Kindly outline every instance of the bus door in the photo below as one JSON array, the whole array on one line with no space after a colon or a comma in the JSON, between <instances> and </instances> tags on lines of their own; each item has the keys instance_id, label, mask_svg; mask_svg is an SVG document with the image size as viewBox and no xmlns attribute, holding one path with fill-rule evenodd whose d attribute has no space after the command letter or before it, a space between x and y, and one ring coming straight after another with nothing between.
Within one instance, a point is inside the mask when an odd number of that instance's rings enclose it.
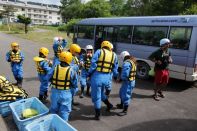
<instances>
[{"instance_id":1,"label":"bus door","mask_svg":"<svg viewBox=\"0 0 197 131\"><path fill-rule=\"evenodd\" d=\"M95 50L100 49L101 47L101 45L102 41L106 40L110 41L113 45L114 47L114 51L116 51L116 47L117 37L118 28L117 27L107 26L98 26L96 27L95 42Z\"/></svg>"}]
</instances>

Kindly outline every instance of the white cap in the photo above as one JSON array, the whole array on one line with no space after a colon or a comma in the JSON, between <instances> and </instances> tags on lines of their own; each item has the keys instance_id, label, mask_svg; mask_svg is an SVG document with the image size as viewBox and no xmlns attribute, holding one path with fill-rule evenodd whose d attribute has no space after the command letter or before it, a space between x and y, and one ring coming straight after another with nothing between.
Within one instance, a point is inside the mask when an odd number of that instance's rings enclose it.
<instances>
[{"instance_id":1,"label":"white cap","mask_svg":"<svg viewBox=\"0 0 197 131\"><path fill-rule=\"evenodd\" d=\"M120 56L122 60L126 57L124 56L129 56L130 55L128 51L124 51L122 52L121 52Z\"/></svg>"},{"instance_id":2,"label":"white cap","mask_svg":"<svg viewBox=\"0 0 197 131\"><path fill-rule=\"evenodd\" d=\"M86 48L86 50L93 50L93 46L91 45L87 45Z\"/></svg>"},{"instance_id":3,"label":"white cap","mask_svg":"<svg viewBox=\"0 0 197 131\"><path fill-rule=\"evenodd\" d=\"M170 43L170 40L166 38L164 38L160 40L160 46L162 46L168 43Z\"/></svg>"}]
</instances>

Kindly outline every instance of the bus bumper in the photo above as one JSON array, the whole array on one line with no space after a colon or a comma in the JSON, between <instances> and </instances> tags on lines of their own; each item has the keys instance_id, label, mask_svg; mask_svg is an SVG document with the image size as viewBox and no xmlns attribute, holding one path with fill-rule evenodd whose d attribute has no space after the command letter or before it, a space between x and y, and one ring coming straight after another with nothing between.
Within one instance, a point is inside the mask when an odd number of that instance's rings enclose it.
<instances>
[{"instance_id":1,"label":"bus bumper","mask_svg":"<svg viewBox=\"0 0 197 131\"><path fill-rule=\"evenodd\" d=\"M186 75L186 81L191 81L192 82L197 80L197 73L196 73L192 75Z\"/></svg>"}]
</instances>

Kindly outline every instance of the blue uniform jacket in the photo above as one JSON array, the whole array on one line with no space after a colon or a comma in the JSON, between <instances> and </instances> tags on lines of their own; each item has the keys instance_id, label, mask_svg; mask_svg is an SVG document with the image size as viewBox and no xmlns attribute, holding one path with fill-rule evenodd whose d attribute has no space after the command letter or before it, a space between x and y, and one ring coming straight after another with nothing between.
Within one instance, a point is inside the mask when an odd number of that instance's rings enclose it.
<instances>
[{"instance_id":1,"label":"blue uniform jacket","mask_svg":"<svg viewBox=\"0 0 197 131\"><path fill-rule=\"evenodd\" d=\"M96 72L97 65L97 61L98 61L101 54L101 50L100 49L96 51L91 60L91 64L90 68L88 72L88 76L91 76L94 72L95 70ZM118 59L116 54L114 53L115 56L113 68L112 67L113 76L116 77L118 76Z\"/></svg>"},{"instance_id":2,"label":"blue uniform jacket","mask_svg":"<svg viewBox=\"0 0 197 131\"><path fill-rule=\"evenodd\" d=\"M60 46L61 45L63 49L64 48L65 48L67 44L67 41L66 40L62 40L62 43L60 44L59 43L58 41L55 41L53 45L53 48L54 52L57 52L59 44Z\"/></svg>"},{"instance_id":3,"label":"blue uniform jacket","mask_svg":"<svg viewBox=\"0 0 197 131\"><path fill-rule=\"evenodd\" d=\"M132 65L127 61L126 61L123 63L121 75L121 79L124 81L127 81L129 78L130 72L132 68Z\"/></svg>"},{"instance_id":4,"label":"blue uniform jacket","mask_svg":"<svg viewBox=\"0 0 197 131\"><path fill-rule=\"evenodd\" d=\"M22 66L22 64L24 60L24 55L20 50L21 61L19 63L13 62L12 63L10 59L10 52L11 51L7 52L6 57L6 59L9 63L10 61L11 63L11 66L13 69L14 71L16 69L17 70L21 68Z\"/></svg>"}]
</instances>

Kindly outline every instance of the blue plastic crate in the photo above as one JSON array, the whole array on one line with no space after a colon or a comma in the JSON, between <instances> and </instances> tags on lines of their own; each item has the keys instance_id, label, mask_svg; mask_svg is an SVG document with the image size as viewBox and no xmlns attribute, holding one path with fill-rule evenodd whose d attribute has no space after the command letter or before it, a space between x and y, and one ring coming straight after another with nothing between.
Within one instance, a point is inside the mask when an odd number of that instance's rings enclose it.
<instances>
[{"instance_id":1,"label":"blue plastic crate","mask_svg":"<svg viewBox=\"0 0 197 131\"><path fill-rule=\"evenodd\" d=\"M12 102L8 101L3 101L5 102L0 102L0 112L1 116L5 117L9 115L11 112L11 108L10 110L9 104Z\"/></svg>"},{"instance_id":2,"label":"blue plastic crate","mask_svg":"<svg viewBox=\"0 0 197 131\"><path fill-rule=\"evenodd\" d=\"M49 109L39 100L35 97L30 98L21 100L20 100L16 102L14 102L10 104L9 105L11 109L13 116L15 122L19 130L20 131L24 131L26 125L30 123L35 119L45 115L49 112ZM37 110L39 113L40 114L33 117L25 119L22 119L22 112L26 109L28 108L31 108Z\"/></svg>"},{"instance_id":3,"label":"blue plastic crate","mask_svg":"<svg viewBox=\"0 0 197 131\"><path fill-rule=\"evenodd\" d=\"M10 102L11 103L16 101L3 101L1 102L0 103L0 113L2 117L6 117L11 114L11 110L9 106ZM18 98L18 100L19 100L19 99Z\"/></svg>"},{"instance_id":4,"label":"blue plastic crate","mask_svg":"<svg viewBox=\"0 0 197 131\"><path fill-rule=\"evenodd\" d=\"M25 130L28 131L78 131L70 125L57 115L55 114L51 114L46 116L45 116L35 120L31 123L26 126Z\"/></svg>"}]
</instances>

